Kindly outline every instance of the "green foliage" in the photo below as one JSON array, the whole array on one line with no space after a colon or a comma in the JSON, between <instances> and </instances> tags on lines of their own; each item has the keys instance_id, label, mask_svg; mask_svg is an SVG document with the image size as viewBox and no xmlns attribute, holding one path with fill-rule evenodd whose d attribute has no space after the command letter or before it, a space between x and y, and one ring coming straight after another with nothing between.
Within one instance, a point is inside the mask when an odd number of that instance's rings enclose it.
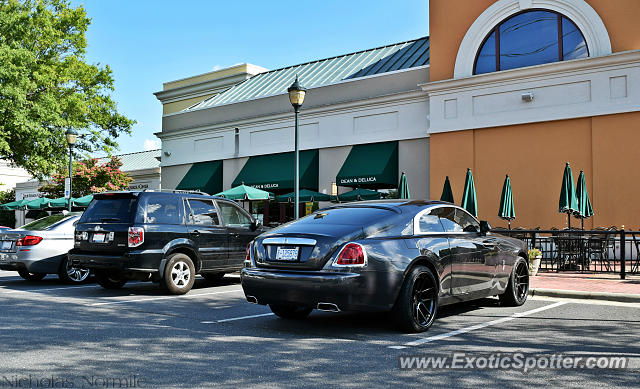
<instances>
[{"instance_id":1,"label":"green foliage","mask_svg":"<svg viewBox=\"0 0 640 389\"><path fill-rule=\"evenodd\" d=\"M15 211L0 210L0 226L15 227ZM15 201L15 189L11 189L6 191L0 191L0 204L4 204Z\"/></svg>"},{"instance_id":2,"label":"green foliage","mask_svg":"<svg viewBox=\"0 0 640 389\"><path fill-rule=\"evenodd\" d=\"M91 159L73 163L72 193L72 197L76 198L95 193L127 189L132 180L127 173L120 171L122 164L119 158L112 156L110 160L103 164L99 164L97 159ZM68 172L61 171L53 174L50 182L42 186L38 190L46 197L54 199L64 196L64 182L66 177L68 177Z\"/></svg>"},{"instance_id":3,"label":"green foliage","mask_svg":"<svg viewBox=\"0 0 640 389\"><path fill-rule=\"evenodd\" d=\"M68 162L68 150L64 132L71 127L83 137L76 143L75 152L79 154L100 150L110 153L117 145L114 140L119 134L131 132L131 127L135 122L118 113L114 102L106 92L115 89L111 70L108 66L92 65L85 63L85 51L87 44L85 36L90 20L82 6L73 9L67 0L0 0L0 158L9 160L40 178L53 172Z\"/></svg>"},{"instance_id":4,"label":"green foliage","mask_svg":"<svg viewBox=\"0 0 640 389\"><path fill-rule=\"evenodd\" d=\"M542 252L538 249L534 249L536 248L528 250L528 254L529 258L530 261L536 258L536 257L540 257L542 254Z\"/></svg>"}]
</instances>

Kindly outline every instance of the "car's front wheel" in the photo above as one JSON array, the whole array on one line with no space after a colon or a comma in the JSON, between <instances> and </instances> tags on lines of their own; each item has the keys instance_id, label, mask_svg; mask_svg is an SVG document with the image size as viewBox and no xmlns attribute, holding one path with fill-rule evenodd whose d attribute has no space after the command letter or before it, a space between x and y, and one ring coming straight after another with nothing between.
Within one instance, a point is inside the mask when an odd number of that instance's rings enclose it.
<instances>
[{"instance_id":1,"label":"car's front wheel","mask_svg":"<svg viewBox=\"0 0 640 389\"><path fill-rule=\"evenodd\" d=\"M187 293L193 286L195 279L195 267L190 257L182 253L176 253L170 257L165 268L164 277L164 286L169 292L169 293L178 295Z\"/></svg>"},{"instance_id":2,"label":"car's front wheel","mask_svg":"<svg viewBox=\"0 0 640 389\"><path fill-rule=\"evenodd\" d=\"M402 286L398 299L393 307L392 314L399 328L407 332L422 332L427 330L432 324L437 314L438 306L438 287L436 279L433 273L429 268L419 265L411 269L407 275Z\"/></svg>"},{"instance_id":3,"label":"car's front wheel","mask_svg":"<svg viewBox=\"0 0 640 389\"><path fill-rule=\"evenodd\" d=\"M293 320L301 320L306 318L311 313L312 309L307 307L294 305L274 304L268 304L273 313L279 317L286 319Z\"/></svg>"},{"instance_id":4,"label":"car's front wheel","mask_svg":"<svg viewBox=\"0 0 640 389\"><path fill-rule=\"evenodd\" d=\"M46 273L32 273L26 270L18 270L18 274L24 279L30 281L39 281L43 279L46 275Z\"/></svg>"},{"instance_id":5,"label":"car's front wheel","mask_svg":"<svg viewBox=\"0 0 640 389\"><path fill-rule=\"evenodd\" d=\"M101 270L95 270L95 278L99 285L106 289L120 289L126 284L127 280L118 273Z\"/></svg>"},{"instance_id":6,"label":"car's front wheel","mask_svg":"<svg viewBox=\"0 0 640 389\"><path fill-rule=\"evenodd\" d=\"M521 306L526 302L529 290L529 270L526 262L524 258L518 257L514 264L510 278L509 278L507 287L504 293L499 296L501 303L506 306Z\"/></svg>"},{"instance_id":7,"label":"car's front wheel","mask_svg":"<svg viewBox=\"0 0 640 389\"><path fill-rule=\"evenodd\" d=\"M77 284L85 282L88 278L90 274L90 270L85 268L75 267L71 264L67 257L62 260L58 274L59 279L63 282L73 284Z\"/></svg>"}]
</instances>

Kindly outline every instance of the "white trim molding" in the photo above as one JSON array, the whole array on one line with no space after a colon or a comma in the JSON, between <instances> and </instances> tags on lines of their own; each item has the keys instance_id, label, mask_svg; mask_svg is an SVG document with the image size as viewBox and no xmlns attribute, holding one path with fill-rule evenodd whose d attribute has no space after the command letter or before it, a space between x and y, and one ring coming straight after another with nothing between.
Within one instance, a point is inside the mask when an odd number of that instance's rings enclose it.
<instances>
[{"instance_id":1,"label":"white trim molding","mask_svg":"<svg viewBox=\"0 0 640 389\"><path fill-rule=\"evenodd\" d=\"M515 14L530 9L545 9L557 12L565 16L575 23L582 33L586 41L590 57L606 56L612 53L611 44L608 32L601 18L592 7L583 0L499 0L485 10L474 22L465 35L461 43L457 54L454 71L454 79L473 76L473 68L476 54L485 38L494 27L502 21Z\"/></svg>"}]
</instances>

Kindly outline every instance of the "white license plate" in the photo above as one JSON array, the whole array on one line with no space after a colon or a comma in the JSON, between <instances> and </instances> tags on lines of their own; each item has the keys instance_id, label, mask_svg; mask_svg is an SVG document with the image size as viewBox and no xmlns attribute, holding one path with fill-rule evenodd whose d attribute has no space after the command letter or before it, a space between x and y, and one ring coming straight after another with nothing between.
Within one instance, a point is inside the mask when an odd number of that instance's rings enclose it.
<instances>
[{"instance_id":1,"label":"white license plate","mask_svg":"<svg viewBox=\"0 0 640 389\"><path fill-rule=\"evenodd\" d=\"M2 244L1 249L3 250L7 250L11 249L12 245L12 241L2 241Z\"/></svg>"},{"instance_id":2,"label":"white license plate","mask_svg":"<svg viewBox=\"0 0 640 389\"><path fill-rule=\"evenodd\" d=\"M298 258L299 248L277 248L276 256L275 260L292 261L297 261Z\"/></svg>"},{"instance_id":3,"label":"white license plate","mask_svg":"<svg viewBox=\"0 0 640 389\"><path fill-rule=\"evenodd\" d=\"M105 234L103 233L95 233L93 236L93 240L91 240L95 243L104 243L105 239Z\"/></svg>"}]
</instances>

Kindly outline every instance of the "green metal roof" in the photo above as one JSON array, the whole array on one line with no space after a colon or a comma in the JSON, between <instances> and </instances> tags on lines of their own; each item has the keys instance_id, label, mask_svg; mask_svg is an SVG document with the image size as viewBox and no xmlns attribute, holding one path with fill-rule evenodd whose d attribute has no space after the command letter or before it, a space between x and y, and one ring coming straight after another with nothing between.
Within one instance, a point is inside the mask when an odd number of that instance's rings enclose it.
<instances>
[{"instance_id":1,"label":"green metal roof","mask_svg":"<svg viewBox=\"0 0 640 389\"><path fill-rule=\"evenodd\" d=\"M294 152L287 152L274 154L255 156L251 156L233 182L232 186L237 186L243 184L265 190L272 191L292 190L294 187ZM319 153L316 148L315 150L300 151L300 188L318 190L319 157Z\"/></svg>"},{"instance_id":2,"label":"green metal roof","mask_svg":"<svg viewBox=\"0 0 640 389\"><path fill-rule=\"evenodd\" d=\"M184 190L196 190L211 194L217 193L221 191L223 186L223 182L222 161L211 161L207 162L202 162L193 164L175 189Z\"/></svg>"},{"instance_id":3,"label":"green metal roof","mask_svg":"<svg viewBox=\"0 0 640 389\"><path fill-rule=\"evenodd\" d=\"M148 169L160 167L161 149L153 150L126 154L114 155L122 160L122 166L119 170L128 171ZM99 163L104 163L108 161L108 158L104 157L99 159Z\"/></svg>"},{"instance_id":4,"label":"green metal roof","mask_svg":"<svg viewBox=\"0 0 640 389\"><path fill-rule=\"evenodd\" d=\"M336 177L337 185L350 187L385 188L393 188L397 187L398 179L398 141L357 145L353 146L347 158Z\"/></svg>"},{"instance_id":5,"label":"green metal roof","mask_svg":"<svg viewBox=\"0 0 640 389\"><path fill-rule=\"evenodd\" d=\"M429 36L418 39L315 61L287 67L258 74L240 83L185 110L192 110L216 106L287 93L288 88L294 80L297 73L302 85L307 88L315 88L339 82L345 80L426 65L429 63Z\"/></svg>"}]
</instances>

